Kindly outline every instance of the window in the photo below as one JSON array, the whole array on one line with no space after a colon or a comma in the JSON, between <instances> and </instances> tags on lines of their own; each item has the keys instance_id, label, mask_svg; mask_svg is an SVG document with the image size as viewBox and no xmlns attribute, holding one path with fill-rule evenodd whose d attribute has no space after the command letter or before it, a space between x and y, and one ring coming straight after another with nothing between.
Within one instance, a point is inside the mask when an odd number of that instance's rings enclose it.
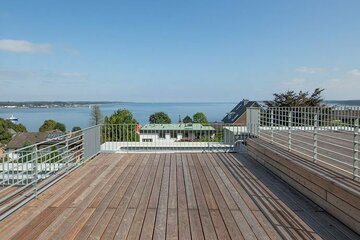
<instances>
[{"instance_id":1,"label":"window","mask_svg":"<svg viewBox=\"0 0 360 240\"><path fill-rule=\"evenodd\" d=\"M148 138L144 138L143 137L142 142L152 142L154 140L150 138L148 140Z\"/></svg>"},{"instance_id":2,"label":"window","mask_svg":"<svg viewBox=\"0 0 360 240\"><path fill-rule=\"evenodd\" d=\"M159 138L165 138L165 132L164 131L160 131L159 134Z\"/></svg>"},{"instance_id":3,"label":"window","mask_svg":"<svg viewBox=\"0 0 360 240\"><path fill-rule=\"evenodd\" d=\"M173 138L177 138L177 132L173 131L170 132L170 137Z\"/></svg>"}]
</instances>

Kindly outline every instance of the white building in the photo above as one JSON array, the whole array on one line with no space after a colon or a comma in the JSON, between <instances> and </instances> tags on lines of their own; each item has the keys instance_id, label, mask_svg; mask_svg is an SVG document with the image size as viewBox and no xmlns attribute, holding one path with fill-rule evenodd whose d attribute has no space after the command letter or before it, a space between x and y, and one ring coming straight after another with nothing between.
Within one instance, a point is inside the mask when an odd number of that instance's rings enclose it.
<instances>
[{"instance_id":1,"label":"white building","mask_svg":"<svg viewBox=\"0 0 360 240\"><path fill-rule=\"evenodd\" d=\"M215 134L215 129L210 126L204 126L198 123L188 124L180 123L178 124L147 124L142 127L140 131L140 142L159 142L157 143L166 142L181 142L194 141L202 139L210 139L214 138Z\"/></svg>"}]
</instances>

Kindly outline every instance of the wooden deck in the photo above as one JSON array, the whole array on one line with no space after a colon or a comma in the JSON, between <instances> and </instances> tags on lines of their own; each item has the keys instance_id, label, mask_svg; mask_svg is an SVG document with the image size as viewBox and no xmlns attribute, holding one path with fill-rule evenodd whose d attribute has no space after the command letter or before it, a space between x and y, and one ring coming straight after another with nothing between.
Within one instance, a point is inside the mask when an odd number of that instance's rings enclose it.
<instances>
[{"instance_id":1,"label":"wooden deck","mask_svg":"<svg viewBox=\"0 0 360 240\"><path fill-rule=\"evenodd\" d=\"M102 154L67 176L52 187L0 223L0 239L152 239L321 239L360 239L357 235L305 197L275 176L245 154L238 155L226 153L210 154L201 153L197 154Z\"/></svg>"}]
</instances>

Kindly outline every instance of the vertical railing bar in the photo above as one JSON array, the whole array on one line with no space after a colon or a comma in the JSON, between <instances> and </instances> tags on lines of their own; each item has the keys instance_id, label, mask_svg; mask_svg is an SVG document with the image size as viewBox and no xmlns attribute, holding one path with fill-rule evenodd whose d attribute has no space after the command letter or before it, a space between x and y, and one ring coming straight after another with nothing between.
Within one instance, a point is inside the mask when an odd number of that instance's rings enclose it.
<instances>
[{"instance_id":1,"label":"vertical railing bar","mask_svg":"<svg viewBox=\"0 0 360 240\"><path fill-rule=\"evenodd\" d=\"M292 138L291 140L292 134L291 136L292 132L291 128L292 124L292 110L290 107L288 110L288 150L291 151Z\"/></svg>"},{"instance_id":2,"label":"vertical railing bar","mask_svg":"<svg viewBox=\"0 0 360 240\"><path fill-rule=\"evenodd\" d=\"M37 198L37 190L38 174L37 164L38 152L37 145L35 145L34 150L34 167L33 165L34 169L34 190L35 198Z\"/></svg>"},{"instance_id":3,"label":"vertical railing bar","mask_svg":"<svg viewBox=\"0 0 360 240\"><path fill-rule=\"evenodd\" d=\"M353 178L356 179L359 177L359 124L360 118L358 115L358 117L354 119L354 131L353 136L354 140L353 149Z\"/></svg>"},{"instance_id":4,"label":"vertical railing bar","mask_svg":"<svg viewBox=\"0 0 360 240\"><path fill-rule=\"evenodd\" d=\"M317 160L317 156L318 158L317 153L318 137L317 133L318 129L318 119L319 117L317 111L314 115L314 123L313 140L313 161L316 162Z\"/></svg>"}]
</instances>

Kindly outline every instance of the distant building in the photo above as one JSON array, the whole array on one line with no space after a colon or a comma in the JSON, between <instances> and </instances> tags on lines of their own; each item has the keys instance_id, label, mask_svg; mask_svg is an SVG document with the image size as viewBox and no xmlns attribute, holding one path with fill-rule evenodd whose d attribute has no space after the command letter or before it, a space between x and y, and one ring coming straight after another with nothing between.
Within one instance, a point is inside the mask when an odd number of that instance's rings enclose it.
<instances>
[{"instance_id":1,"label":"distant building","mask_svg":"<svg viewBox=\"0 0 360 240\"><path fill-rule=\"evenodd\" d=\"M198 123L187 124L182 123L178 124L147 124L142 127L140 131L140 142L156 142L167 141L165 142L174 141L172 142L179 141L193 141L197 139L206 138L214 138L215 134L215 129L210 126L204 126Z\"/></svg>"},{"instance_id":2,"label":"distant building","mask_svg":"<svg viewBox=\"0 0 360 240\"><path fill-rule=\"evenodd\" d=\"M246 99L244 99L233 108L222 120L223 123L240 125L245 126L246 124L246 109L252 107L260 107L259 103L255 101L250 101Z\"/></svg>"},{"instance_id":3,"label":"distant building","mask_svg":"<svg viewBox=\"0 0 360 240\"><path fill-rule=\"evenodd\" d=\"M37 149L38 147L38 150L45 148L54 144L59 143L65 139L65 133L62 132L58 130L52 130L54 131L40 132L23 132L15 134L7 145L6 148L6 152L10 153L16 150L21 149L27 146L35 144L38 144ZM60 148L65 144L58 144L57 146L58 150ZM12 158L16 158L15 153L10 157ZM50 147L49 150L50 152Z\"/></svg>"}]
</instances>

